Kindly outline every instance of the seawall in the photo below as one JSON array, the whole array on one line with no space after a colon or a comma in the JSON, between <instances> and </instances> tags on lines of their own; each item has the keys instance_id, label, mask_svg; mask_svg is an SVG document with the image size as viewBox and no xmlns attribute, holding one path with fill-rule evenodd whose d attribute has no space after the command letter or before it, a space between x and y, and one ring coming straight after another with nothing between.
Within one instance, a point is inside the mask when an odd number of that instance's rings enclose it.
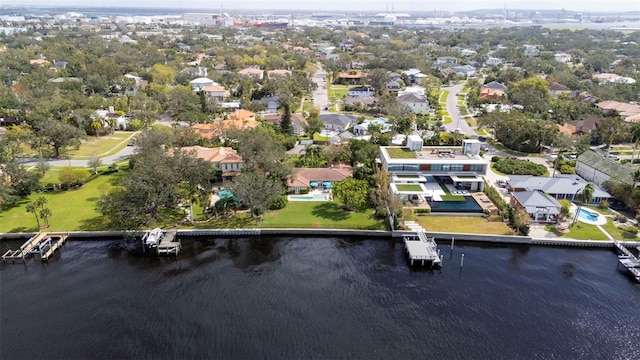
<instances>
[{"instance_id":1,"label":"seawall","mask_svg":"<svg viewBox=\"0 0 640 360\"><path fill-rule=\"evenodd\" d=\"M307 237L330 236L352 236L383 239L401 238L405 235L416 234L410 231L354 230L350 229L265 228L261 229L181 229L177 230L179 237L226 236L302 236ZM457 241L527 245L577 247L596 247L605 248L614 246L613 241L578 240L554 238L550 239L540 238L532 238L528 236L518 236L460 233L431 232L427 231L426 235L435 239L449 241L453 238ZM76 239L107 238L121 238L141 236L145 231L69 231L69 238ZM28 239L36 233L0 233L0 240L11 240ZM625 247L633 247L640 246L640 242L619 240Z\"/></svg>"}]
</instances>

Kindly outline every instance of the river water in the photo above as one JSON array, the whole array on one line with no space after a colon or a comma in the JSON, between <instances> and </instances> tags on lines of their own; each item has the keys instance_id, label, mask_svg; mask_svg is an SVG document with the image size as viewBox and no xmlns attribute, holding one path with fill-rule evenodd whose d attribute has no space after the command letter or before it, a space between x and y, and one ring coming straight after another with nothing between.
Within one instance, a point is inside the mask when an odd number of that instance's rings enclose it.
<instances>
[{"instance_id":1,"label":"river water","mask_svg":"<svg viewBox=\"0 0 640 360\"><path fill-rule=\"evenodd\" d=\"M101 359L106 358L169 359L217 358L224 359L398 359L402 358L485 359L640 359L640 288L625 272L616 269L617 258L612 250L457 244L452 256L447 245L440 245L445 255L443 270L409 269L401 242L348 238L253 238L186 240L180 258L145 255L122 241L69 241L57 259L45 265L34 259L26 265L0 264L0 359ZM14 242L2 242L1 250L21 245ZM460 268L461 253L465 253L464 268Z\"/></svg>"}]
</instances>

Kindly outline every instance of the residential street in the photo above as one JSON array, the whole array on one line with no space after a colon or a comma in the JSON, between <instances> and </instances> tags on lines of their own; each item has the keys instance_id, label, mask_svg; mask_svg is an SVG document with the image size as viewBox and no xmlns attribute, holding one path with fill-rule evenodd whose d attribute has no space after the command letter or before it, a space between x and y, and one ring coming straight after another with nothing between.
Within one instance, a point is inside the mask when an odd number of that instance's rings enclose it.
<instances>
[{"instance_id":1,"label":"residential street","mask_svg":"<svg viewBox=\"0 0 640 360\"><path fill-rule=\"evenodd\" d=\"M470 136L477 135L474 129L469 126L460 113L459 109L457 104L458 98L457 94L463 91L464 84L456 84L456 85L447 87L443 87L442 90L446 90L450 92L449 93L446 102L447 106L447 110L449 114L453 120L451 123L443 125L448 131L452 131L457 128L460 128L464 134Z\"/></svg>"},{"instance_id":2,"label":"residential street","mask_svg":"<svg viewBox=\"0 0 640 360\"><path fill-rule=\"evenodd\" d=\"M329 107L329 103L327 86L326 77L327 73L322 67L318 67L320 68L315 72L313 76L313 81L317 84L317 89L312 92L312 97L313 103L321 112L328 111L324 109Z\"/></svg>"}]
</instances>

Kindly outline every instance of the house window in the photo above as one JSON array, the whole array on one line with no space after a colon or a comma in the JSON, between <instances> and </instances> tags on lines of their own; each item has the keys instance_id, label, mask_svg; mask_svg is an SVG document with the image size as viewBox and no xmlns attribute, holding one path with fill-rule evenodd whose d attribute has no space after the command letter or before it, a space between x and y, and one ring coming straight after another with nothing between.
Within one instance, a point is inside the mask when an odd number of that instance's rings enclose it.
<instances>
[{"instance_id":1,"label":"house window","mask_svg":"<svg viewBox=\"0 0 640 360\"><path fill-rule=\"evenodd\" d=\"M463 169L463 164L451 164L450 169L452 171L462 171Z\"/></svg>"}]
</instances>

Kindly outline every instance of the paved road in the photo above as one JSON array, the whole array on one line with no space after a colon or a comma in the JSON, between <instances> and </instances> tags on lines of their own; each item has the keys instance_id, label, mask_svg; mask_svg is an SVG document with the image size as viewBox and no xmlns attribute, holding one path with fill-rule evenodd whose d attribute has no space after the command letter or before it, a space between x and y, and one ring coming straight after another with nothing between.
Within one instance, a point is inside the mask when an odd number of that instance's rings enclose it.
<instances>
[{"instance_id":1,"label":"paved road","mask_svg":"<svg viewBox=\"0 0 640 360\"><path fill-rule=\"evenodd\" d=\"M320 66L317 71L313 75L312 79L317 86L317 89L312 92L313 104L321 111L325 110L325 108L328 108L329 104L326 79L327 74L325 70Z\"/></svg>"},{"instance_id":2,"label":"paved road","mask_svg":"<svg viewBox=\"0 0 640 360\"><path fill-rule=\"evenodd\" d=\"M129 158L135 153L135 146L127 146L113 155L100 157L102 164L110 164ZM75 160L77 159L47 159L47 162L52 166L61 166L84 167L88 166L89 159ZM34 166L38 163L38 158L24 158L16 160L20 163L29 166ZM131 137L137 133L132 133L131 136L121 142L121 143L128 143Z\"/></svg>"},{"instance_id":3,"label":"paved road","mask_svg":"<svg viewBox=\"0 0 640 360\"><path fill-rule=\"evenodd\" d=\"M457 128L460 128L464 134L472 136L477 134L474 129L469 126L462 116L459 110L458 105L458 98L457 94L463 91L464 84L458 84L451 86L447 87L443 87L442 90L448 90L449 92L446 102L447 110L449 114L453 120L451 123L444 125L447 130L451 131Z\"/></svg>"}]
</instances>

